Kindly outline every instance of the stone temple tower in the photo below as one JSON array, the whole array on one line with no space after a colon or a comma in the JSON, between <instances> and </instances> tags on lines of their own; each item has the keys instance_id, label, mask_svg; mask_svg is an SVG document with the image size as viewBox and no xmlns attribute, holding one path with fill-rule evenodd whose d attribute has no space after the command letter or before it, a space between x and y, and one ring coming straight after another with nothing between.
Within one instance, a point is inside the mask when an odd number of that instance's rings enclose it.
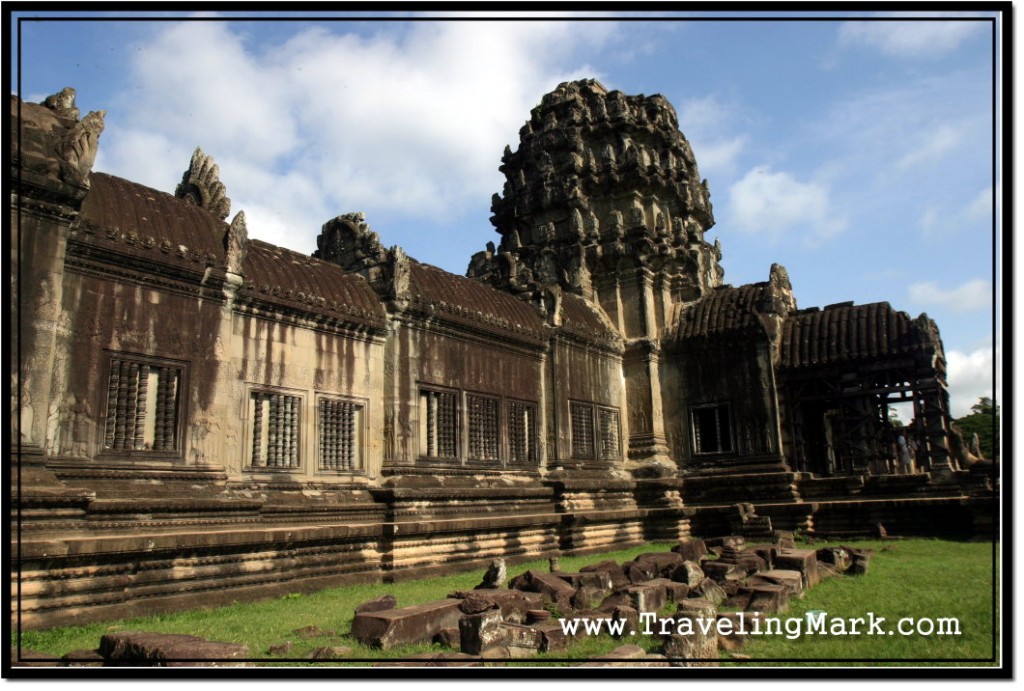
<instances>
[{"instance_id":1,"label":"stone temple tower","mask_svg":"<svg viewBox=\"0 0 1024 691\"><path fill-rule=\"evenodd\" d=\"M690 144L679 130L676 111L663 96L631 96L608 90L594 79L562 83L532 110L530 120L522 127L517 151L506 148L500 169L506 176L503 193L493 195L491 220L502 240L471 258L468 275L514 293L531 294L543 304L549 295L570 290L600 306L626 342L624 361L630 429L629 459L667 461L658 378L660 335L680 306L705 296L723 280L720 248L705 241L704 234L714 223L707 182L701 180Z\"/></svg>"}]
</instances>

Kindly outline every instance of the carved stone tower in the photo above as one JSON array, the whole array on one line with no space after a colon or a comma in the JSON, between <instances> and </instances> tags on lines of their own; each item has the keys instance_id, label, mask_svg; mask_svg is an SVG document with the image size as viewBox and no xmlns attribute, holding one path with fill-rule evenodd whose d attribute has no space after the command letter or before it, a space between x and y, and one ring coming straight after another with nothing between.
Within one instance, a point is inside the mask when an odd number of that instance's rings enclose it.
<instances>
[{"instance_id":1,"label":"carved stone tower","mask_svg":"<svg viewBox=\"0 0 1024 691\"><path fill-rule=\"evenodd\" d=\"M629 413L630 460L668 462L662 419L658 367L660 332L671 321L675 305L696 300L721 283L720 248L704 241L704 234L714 223L706 181L701 181L691 147L678 128L677 114L664 96L627 96L618 91L608 91L594 79L562 84L542 99L521 131L518 151L506 147L500 170L507 176L502 195L493 195L491 219L502 241L473 256L467 275L513 292L541 294L545 291L568 290L598 303L628 342L624 362Z\"/></svg>"}]
</instances>

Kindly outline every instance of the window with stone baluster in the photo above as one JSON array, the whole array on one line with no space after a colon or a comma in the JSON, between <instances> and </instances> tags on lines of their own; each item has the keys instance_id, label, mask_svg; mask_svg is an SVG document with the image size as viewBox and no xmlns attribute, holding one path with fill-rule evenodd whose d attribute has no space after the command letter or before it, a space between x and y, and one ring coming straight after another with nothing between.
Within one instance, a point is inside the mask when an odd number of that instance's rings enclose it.
<instances>
[{"instance_id":1,"label":"window with stone baluster","mask_svg":"<svg viewBox=\"0 0 1024 691\"><path fill-rule=\"evenodd\" d=\"M452 460L459 460L459 392L450 390L420 389L420 455L429 459Z\"/></svg>"},{"instance_id":2,"label":"window with stone baluster","mask_svg":"<svg viewBox=\"0 0 1024 691\"><path fill-rule=\"evenodd\" d=\"M298 469L300 465L301 425L303 397L293 392L277 390L252 390L249 398L250 442L249 468L255 470L284 471Z\"/></svg>"},{"instance_id":3,"label":"window with stone baluster","mask_svg":"<svg viewBox=\"0 0 1024 691\"><path fill-rule=\"evenodd\" d=\"M363 466L363 428L364 402L324 397L317 399L317 414L318 466L321 471L329 472L333 471L340 472L361 470Z\"/></svg>"},{"instance_id":4,"label":"window with stone baluster","mask_svg":"<svg viewBox=\"0 0 1024 691\"><path fill-rule=\"evenodd\" d=\"M180 453L181 394L185 368L183 363L119 353L110 357L102 450L106 452L123 452L176 455Z\"/></svg>"}]
</instances>

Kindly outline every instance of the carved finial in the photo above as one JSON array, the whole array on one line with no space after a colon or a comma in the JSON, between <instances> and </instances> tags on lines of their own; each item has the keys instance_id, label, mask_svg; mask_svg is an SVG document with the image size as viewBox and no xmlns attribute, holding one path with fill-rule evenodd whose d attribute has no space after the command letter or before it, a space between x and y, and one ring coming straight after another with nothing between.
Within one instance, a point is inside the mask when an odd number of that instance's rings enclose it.
<instances>
[{"instance_id":1,"label":"carved finial","mask_svg":"<svg viewBox=\"0 0 1024 691\"><path fill-rule=\"evenodd\" d=\"M388 281L387 292L390 299L399 302L406 302L409 298L410 261L408 256L401 247L396 245L388 250Z\"/></svg>"},{"instance_id":2,"label":"carved finial","mask_svg":"<svg viewBox=\"0 0 1024 691\"><path fill-rule=\"evenodd\" d=\"M225 247L225 267L227 272L241 275L244 261L248 247L248 238L246 222L244 211L239 211L231 222L225 235L224 243Z\"/></svg>"},{"instance_id":3,"label":"carved finial","mask_svg":"<svg viewBox=\"0 0 1024 691\"><path fill-rule=\"evenodd\" d=\"M90 113L72 128L58 146L58 152L66 165L62 167L62 176L66 181L87 185L87 179L95 160L98 149L99 138L104 128L104 121L105 111L95 111Z\"/></svg>"},{"instance_id":4,"label":"carved finial","mask_svg":"<svg viewBox=\"0 0 1024 691\"><path fill-rule=\"evenodd\" d=\"M60 116L78 120L81 113L75 104L76 90L70 87L66 87L59 92L49 96L44 100L43 105L48 108L56 112Z\"/></svg>"},{"instance_id":5,"label":"carved finial","mask_svg":"<svg viewBox=\"0 0 1024 691\"><path fill-rule=\"evenodd\" d=\"M230 212L230 200L226 195L226 189L219 179L219 168L212 158L197 147L192 156L189 167L183 175L182 180L175 190L175 197L187 200L208 211L222 220L226 219Z\"/></svg>"}]
</instances>

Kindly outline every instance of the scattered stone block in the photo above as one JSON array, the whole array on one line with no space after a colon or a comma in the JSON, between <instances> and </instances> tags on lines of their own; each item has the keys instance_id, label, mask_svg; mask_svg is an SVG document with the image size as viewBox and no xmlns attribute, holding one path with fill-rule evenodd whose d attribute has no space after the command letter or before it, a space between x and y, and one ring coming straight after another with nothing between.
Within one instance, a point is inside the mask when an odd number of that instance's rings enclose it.
<instances>
[{"instance_id":1,"label":"scattered stone block","mask_svg":"<svg viewBox=\"0 0 1024 691\"><path fill-rule=\"evenodd\" d=\"M666 577L670 576L672 572L682 564L684 560L683 556L678 552L668 552L644 553L637 556L633 561L637 563L650 563L655 565L656 569L656 577Z\"/></svg>"},{"instance_id":2,"label":"scattered stone block","mask_svg":"<svg viewBox=\"0 0 1024 691\"><path fill-rule=\"evenodd\" d=\"M736 650L746 644L748 634L754 626L753 619L757 617L757 613L737 612L722 612L717 615L717 635L720 649L728 651Z\"/></svg>"},{"instance_id":3,"label":"scattered stone block","mask_svg":"<svg viewBox=\"0 0 1024 691\"><path fill-rule=\"evenodd\" d=\"M563 611L568 611L572 609L571 601L575 593L575 589L568 583L561 579L557 575L535 571L528 571L513 579L509 586L514 589L529 592L536 592L542 594L544 603L554 603Z\"/></svg>"},{"instance_id":4,"label":"scattered stone block","mask_svg":"<svg viewBox=\"0 0 1024 691\"><path fill-rule=\"evenodd\" d=\"M870 561L873 555L873 550L867 550L847 548L852 557L852 563L847 573L851 575L866 575L869 568Z\"/></svg>"},{"instance_id":5,"label":"scattered stone block","mask_svg":"<svg viewBox=\"0 0 1024 691\"><path fill-rule=\"evenodd\" d=\"M129 631L105 634L101 639L98 651L104 658L107 666L154 666L158 667L197 666L242 666L245 662L235 662L248 657L249 651L247 645L213 641L197 636Z\"/></svg>"},{"instance_id":6,"label":"scattered stone block","mask_svg":"<svg viewBox=\"0 0 1024 691\"><path fill-rule=\"evenodd\" d=\"M349 647L343 646L330 647L332 646L328 646L318 648L311 652L306 659L317 660L328 660L342 658L349 656L353 650Z\"/></svg>"},{"instance_id":7,"label":"scattered stone block","mask_svg":"<svg viewBox=\"0 0 1024 691\"><path fill-rule=\"evenodd\" d=\"M550 652L554 653L567 651L569 640L558 621L548 621L534 625L533 629L539 633L541 637L541 652Z\"/></svg>"},{"instance_id":8,"label":"scattered stone block","mask_svg":"<svg viewBox=\"0 0 1024 691\"><path fill-rule=\"evenodd\" d=\"M477 613L464 615L459 621L460 639L461 652L473 655L480 655L483 651L504 644L507 634L506 629L502 627L502 622L500 610L496 608Z\"/></svg>"},{"instance_id":9,"label":"scattered stone block","mask_svg":"<svg viewBox=\"0 0 1024 691\"><path fill-rule=\"evenodd\" d=\"M788 591L786 586L765 584L751 587L751 599L745 610L772 614L785 613L788 609Z\"/></svg>"},{"instance_id":10,"label":"scattered stone block","mask_svg":"<svg viewBox=\"0 0 1024 691\"><path fill-rule=\"evenodd\" d=\"M461 649L461 636L459 628L455 627L446 627L437 632L433 637L432 642L448 648Z\"/></svg>"},{"instance_id":11,"label":"scattered stone block","mask_svg":"<svg viewBox=\"0 0 1024 691\"><path fill-rule=\"evenodd\" d=\"M775 567L778 569L795 570L800 572L804 580L804 588L811 588L817 585L820 581L817 570L817 555L814 549L780 549L775 561Z\"/></svg>"},{"instance_id":12,"label":"scattered stone block","mask_svg":"<svg viewBox=\"0 0 1024 691\"><path fill-rule=\"evenodd\" d=\"M697 587L706 576L700 565L695 562L689 561L685 561L675 569L670 576L671 580L687 584L691 590Z\"/></svg>"},{"instance_id":13,"label":"scattered stone block","mask_svg":"<svg viewBox=\"0 0 1024 691\"><path fill-rule=\"evenodd\" d=\"M727 595L723 589L713 580L705 577L697 587L690 592L690 598L701 598L713 603L716 606L720 605L726 601Z\"/></svg>"},{"instance_id":14,"label":"scattered stone block","mask_svg":"<svg viewBox=\"0 0 1024 691\"><path fill-rule=\"evenodd\" d=\"M734 564L748 575L759 571L765 570L767 567L766 561L757 554L753 552L742 551L727 547L723 547L723 551L719 558L719 562Z\"/></svg>"},{"instance_id":15,"label":"scattered stone block","mask_svg":"<svg viewBox=\"0 0 1024 691\"><path fill-rule=\"evenodd\" d=\"M502 624L501 627L505 634L503 646L508 649L512 658L519 658L530 657L539 653L543 643L543 637L538 631L531 627L515 624Z\"/></svg>"},{"instance_id":16,"label":"scattered stone block","mask_svg":"<svg viewBox=\"0 0 1024 691\"><path fill-rule=\"evenodd\" d=\"M746 575L744 571L737 565L733 563L728 563L717 560L707 560L700 565L705 576L710 578L719 583L729 580L736 581L742 581Z\"/></svg>"},{"instance_id":17,"label":"scattered stone block","mask_svg":"<svg viewBox=\"0 0 1024 691\"><path fill-rule=\"evenodd\" d=\"M707 547L702 539L693 537L689 537L681 540L670 551L680 554L683 560L698 563L708 555Z\"/></svg>"},{"instance_id":18,"label":"scattered stone block","mask_svg":"<svg viewBox=\"0 0 1024 691\"><path fill-rule=\"evenodd\" d=\"M774 568L774 562L780 546L772 544L757 544L749 545L749 543L744 551L758 556L764 561L766 570Z\"/></svg>"},{"instance_id":19,"label":"scattered stone block","mask_svg":"<svg viewBox=\"0 0 1024 691\"><path fill-rule=\"evenodd\" d=\"M320 628L314 625L303 627L293 630L292 633L307 639L314 638L326 635Z\"/></svg>"},{"instance_id":20,"label":"scattered stone block","mask_svg":"<svg viewBox=\"0 0 1024 691\"><path fill-rule=\"evenodd\" d=\"M656 564L652 562L634 562L625 563L622 568L624 574L631 584L635 585L641 583L643 583L658 577L658 568Z\"/></svg>"},{"instance_id":21,"label":"scattered stone block","mask_svg":"<svg viewBox=\"0 0 1024 691\"><path fill-rule=\"evenodd\" d=\"M778 530L774 530L774 541L780 548L795 548L795 536L792 531Z\"/></svg>"},{"instance_id":22,"label":"scattered stone block","mask_svg":"<svg viewBox=\"0 0 1024 691\"><path fill-rule=\"evenodd\" d=\"M690 598L679 603L675 617L678 626L671 633L662 636L662 651L673 666L717 666L718 650L717 630L713 623L716 619L716 606L709 601L697 598ZM691 631L680 633L679 623L689 618ZM708 621L712 622L711 626L706 625ZM700 623L705 621L704 628Z\"/></svg>"},{"instance_id":23,"label":"scattered stone block","mask_svg":"<svg viewBox=\"0 0 1024 691\"><path fill-rule=\"evenodd\" d=\"M835 568L833 565L819 561L817 564L817 568L819 576L819 580L823 580L827 578L831 578L836 576L841 575Z\"/></svg>"},{"instance_id":24,"label":"scattered stone block","mask_svg":"<svg viewBox=\"0 0 1024 691\"><path fill-rule=\"evenodd\" d=\"M613 622L624 621L621 636L615 636L617 637L634 635L634 633L640 630L640 623L639 612L636 608L625 606L618 606L613 609L611 618Z\"/></svg>"},{"instance_id":25,"label":"scattered stone block","mask_svg":"<svg viewBox=\"0 0 1024 691\"><path fill-rule=\"evenodd\" d=\"M674 581L667 578L658 578L647 582L646 585L656 585L665 589L668 602L677 602L686 598L689 594L690 590L687 584Z\"/></svg>"},{"instance_id":26,"label":"scattered stone block","mask_svg":"<svg viewBox=\"0 0 1024 691\"><path fill-rule=\"evenodd\" d=\"M600 605L597 609L598 612L611 612L616 606L632 606L633 602L626 589L631 586L626 586L607 597Z\"/></svg>"},{"instance_id":27,"label":"scattered stone block","mask_svg":"<svg viewBox=\"0 0 1024 691\"><path fill-rule=\"evenodd\" d=\"M355 610L355 614L394 609L397 607L397 599L392 595L386 594L379 597L356 606Z\"/></svg>"},{"instance_id":28,"label":"scattered stone block","mask_svg":"<svg viewBox=\"0 0 1024 691\"><path fill-rule=\"evenodd\" d=\"M526 622L529 625L545 622L551 619L552 615L550 611L542 609L535 609L527 611Z\"/></svg>"},{"instance_id":29,"label":"scattered stone block","mask_svg":"<svg viewBox=\"0 0 1024 691\"><path fill-rule=\"evenodd\" d=\"M503 620L512 623L522 623L526 620L527 612L531 610L541 609L545 601L541 593L528 592L501 588L503 589L485 589L466 591L457 591L449 594L449 598L460 599L464 601L460 608L463 612L476 611L482 611L496 606L501 610Z\"/></svg>"},{"instance_id":30,"label":"scattered stone block","mask_svg":"<svg viewBox=\"0 0 1024 691\"><path fill-rule=\"evenodd\" d=\"M624 575L622 566L612 560L606 560L598 563L586 566L580 569L580 573L599 572L606 572L611 582L611 586L613 590L623 587L630 583L628 577Z\"/></svg>"},{"instance_id":31,"label":"scattered stone block","mask_svg":"<svg viewBox=\"0 0 1024 691\"><path fill-rule=\"evenodd\" d=\"M285 643L270 646L267 650L268 654L274 656L280 656L285 655L293 649L293 643L290 641L283 642Z\"/></svg>"},{"instance_id":32,"label":"scattered stone block","mask_svg":"<svg viewBox=\"0 0 1024 691\"><path fill-rule=\"evenodd\" d=\"M360 613L354 618L352 626L352 636L365 645L386 650L402 644L430 641L437 632L444 628L457 626L462 613L459 609L460 599L446 599L440 601L414 606L374 612ZM501 610L494 610L499 618Z\"/></svg>"},{"instance_id":33,"label":"scattered stone block","mask_svg":"<svg viewBox=\"0 0 1024 691\"><path fill-rule=\"evenodd\" d=\"M625 590L632 602L633 607L641 612L657 612L666 605L667 600L665 588L655 584L642 584L629 587Z\"/></svg>"},{"instance_id":34,"label":"scattered stone block","mask_svg":"<svg viewBox=\"0 0 1024 691\"><path fill-rule=\"evenodd\" d=\"M773 569L754 575L747 583L751 585L768 584L785 586L787 590L787 597L792 598L802 598L804 594L803 579L802 574L798 571L779 569Z\"/></svg>"},{"instance_id":35,"label":"scattered stone block","mask_svg":"<svg viewBox=\"0 0 1024 691\"><path fill-rule=\"evenodd\" d=\"M817 561L831 565L834 570L839 573L843 573L847 571L851 565L853 560L850 552L846 548L840 547L827 547L816 550L816 557Z\"/></svg>"}]
</instances>

